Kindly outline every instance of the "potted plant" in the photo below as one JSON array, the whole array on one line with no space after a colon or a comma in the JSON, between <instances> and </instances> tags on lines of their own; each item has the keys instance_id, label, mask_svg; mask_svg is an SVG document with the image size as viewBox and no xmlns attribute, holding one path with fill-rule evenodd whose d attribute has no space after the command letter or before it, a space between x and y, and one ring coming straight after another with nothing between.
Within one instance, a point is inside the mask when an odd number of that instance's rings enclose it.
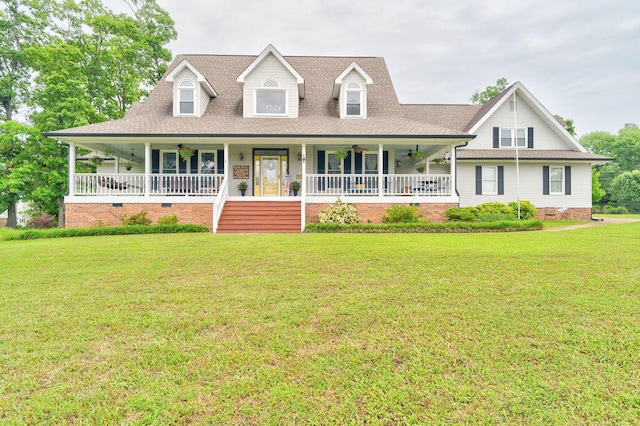
<instances>
[{"instance_id":1,"label":"potted plant","mask_svg":"<svg viewBox=\"0 0 640 426\"><path fill-rule=\"evenodd\" d=\"M179 155L185 162L189 161L190 157L194 154L194 150L190 147L186 146L182 144L178 144L178 151Z\"/></svg>"},{"instance_id":2,"label":"potted plant","mask_svg":"<svg viewBox=\"0 0 640 426\"><path fill-rule=\"evenodd\" d=\"M292 181L290 185L290 188L293 193L294 196L297 196L297 192L301 189L301 182L299 181Z\"/></svg>"},{"instance_id":3,"label":"potted plant","mask_svg":"<svg viewBox=\"0 0 640 426\"><path fill-rule=\"evenodd\" d=\"M432 159L432 162L436 164L443 164L445 161L445 159L441 157L436 158Z\"/></svg>"},{"instance_id":4,"label":"potted plant","mask_svg":"<svg viewBox=\"0 0 640 426\"><path fill-rule=\"evenodd\" d=\"M342 160L346 159L348 155L348 151L345 149L336 150L334 154L337 159Z\"/></svg>"},{"instance_id":5,"label":"potted plant","mask_svg":"<svg viewBox=\"0 0 640 426\"><path fill-rule=\"evenodd\" d=\"M416 171L418 171L420 173L424 173L425 171L425 165L422 164L417 167L416 166Z\"/></svg>"},{"instance_id":6,"label":"potted plant","mask_svg":"<svg viewBox=\"0 0 640 426\"><path fill-rule=\"evenodd\" d=\"M242 196L245 196L246 191L248 188L248 184L246 181L242 181L237 184L237 188L241 193Z\"/></svg>"}]
</instances>

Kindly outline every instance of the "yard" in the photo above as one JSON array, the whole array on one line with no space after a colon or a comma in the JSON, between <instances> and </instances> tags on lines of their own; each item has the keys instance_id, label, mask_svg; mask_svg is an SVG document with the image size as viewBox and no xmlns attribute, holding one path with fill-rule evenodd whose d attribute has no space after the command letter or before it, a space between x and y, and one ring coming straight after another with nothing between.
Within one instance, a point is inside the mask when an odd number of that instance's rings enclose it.
<instances>
[{"instance_id":1,"label":"yard","mask_svg":"<svg viewBox=\"0 0 640 426\"><path fill-rule=\"evenodd\" d=\"M26 241L0 241L0 423L99 423L103 424L232 423L267 424L528 423L640 423L640 222L563 231L496 234L223 235L197 234L95 237Z\"/></svg>"}]
</instances>

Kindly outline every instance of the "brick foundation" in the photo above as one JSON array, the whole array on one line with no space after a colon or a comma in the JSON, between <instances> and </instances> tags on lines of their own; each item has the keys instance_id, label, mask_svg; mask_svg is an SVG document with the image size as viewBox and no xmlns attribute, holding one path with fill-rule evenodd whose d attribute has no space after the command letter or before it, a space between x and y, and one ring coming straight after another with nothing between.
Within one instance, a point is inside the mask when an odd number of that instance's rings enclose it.
<instances>
[{"instance_id":1,"label":"brick foundation","mask_svg":"<svg viewBox=\"0 0 640 426\"><path fill-rule=\"evenodd\" d=\"M362 223L382 223L382 217L387 214L386 210L395 205L409 206L411 203L352 203L356 208L358 214L362 219ZM422 219L432 222L445 222L444 212L450 208L454 207L458 207L458 203L441 203L439 204L421 203L417 207L423 215ZM318 212L325 210L332 203L325 203L313 204L307 203L305 213L306 223L318 223Z\"/></svg>"},{"instance_id":2,"label":"brick foundation","mask_svg":"<svg viewBox=\"0 0 640 426\"><path fill-rule=\"evenodd\" d=\"M144 204L130 203L123 203L121 207L114 207L112 203L97 204L77 204L71 203L65 205L65 226L71 228L93 227L100 223L117 226L122 224L121 219L124 215L129 216L144 210L148 213L147 217L156 223L160 217L173 215L177 215L180 224L190 223L204 225L213 229L213 204L173 204L169 207L163 207L161 203Z\"/></svg>"},{"instance_id":3,"label":"brick foundation","mask_svg":"<svg viewBox=\"0 0 640 426\"><path fill-rule=\"evenodd\" d=\"M590 220L592 213L592 208L568 208L562 212L560 208L554 208L548 207L546 208L537 208L536 219L545 220Z\"/></svg>"}]
</instances>

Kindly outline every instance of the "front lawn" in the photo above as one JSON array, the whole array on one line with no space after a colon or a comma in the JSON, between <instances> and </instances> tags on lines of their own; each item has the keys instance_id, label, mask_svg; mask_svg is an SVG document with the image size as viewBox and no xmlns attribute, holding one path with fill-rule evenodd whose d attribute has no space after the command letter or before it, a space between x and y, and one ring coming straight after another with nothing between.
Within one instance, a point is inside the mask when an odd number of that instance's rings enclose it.
<instances>
[{"instance_id":1,"label":"front lawn","mask_svg":"<svg viewBox=\"0 0 640 426\"><path fill-rule=\"evenodd\" d=\"M24 241L0 241L0 420L8 424L198 424L335 424L364 423L383 424L494 423L509 424L636 424L640 422L640 222L556 232L477 234L354 234L236 235L188 234L113 236Z\"/></svg>"}]
</instances>

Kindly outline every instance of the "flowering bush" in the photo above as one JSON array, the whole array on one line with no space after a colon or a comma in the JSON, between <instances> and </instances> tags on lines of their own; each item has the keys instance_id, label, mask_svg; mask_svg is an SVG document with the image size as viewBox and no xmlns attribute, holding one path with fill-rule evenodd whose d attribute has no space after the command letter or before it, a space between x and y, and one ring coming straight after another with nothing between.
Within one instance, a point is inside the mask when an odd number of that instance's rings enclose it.
<instances>
[{"instance_id":1,"label":"flowering bush","mask_svg":"<svg viewBox=\"0 0 640 426\"><path fill-rule=\"evenodd\" d=\"M336 204L330 206L326 209L318 213L318 216L320 223L324 223L341 224L345 225L350 224L356 224L360 222L361 218L357 213L355 206L343 203L338 197Z\"/></svg>"}]
</instances>

